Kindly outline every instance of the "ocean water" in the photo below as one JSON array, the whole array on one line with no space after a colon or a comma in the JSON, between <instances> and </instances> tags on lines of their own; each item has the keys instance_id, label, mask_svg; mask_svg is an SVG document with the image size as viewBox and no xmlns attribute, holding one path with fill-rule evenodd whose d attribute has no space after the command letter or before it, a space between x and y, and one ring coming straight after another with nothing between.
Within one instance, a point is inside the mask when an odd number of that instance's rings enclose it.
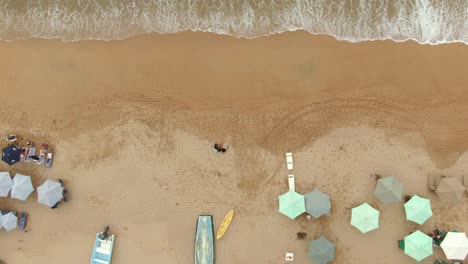
<instances>
[{"instance_id":1,"label":"ocean water","mask_svg":"<svg viewBox=\"0 0 468 264\"><path fill-rule=\"evenodd\" d=\"M126 38L134 35L153 32L172 33L190 30L229 35L240 38L254 38L287 31L304 30L313 34L326 34L341 40L353 42L388 39L396 41L414 40L422 44L436 44L458 42L468 44L468 0L0 0L0 40L12 40L31 37L48 38L60 38L66 41L75 41L87 39L109 40Z\"/></svg>"}]
</instances>

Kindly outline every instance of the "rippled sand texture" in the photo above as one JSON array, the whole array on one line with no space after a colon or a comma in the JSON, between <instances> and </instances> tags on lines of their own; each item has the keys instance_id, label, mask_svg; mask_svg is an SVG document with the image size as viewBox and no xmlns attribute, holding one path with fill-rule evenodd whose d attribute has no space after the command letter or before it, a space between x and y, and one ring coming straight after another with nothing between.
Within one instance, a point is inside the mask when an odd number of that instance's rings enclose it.
<instances>
[{"instance_id":1,"label":"rippled sand texture","mask_svg":"<svg viewBox=\"0 0 468 264\"><path fill-rule=\"evenodd\" d=\"M102 39L107 40L124 38L138 34L153 32L166 33L180 32L188 30L210 32L238 37L253 38L286 31L304 30L314 34L324 34L352 42L389 39L397 41L414 40L420 43L436 44L454 42L468 43L468 0L446 0L442 1L420 0L354 0L344 1L310 0L235 1L229 0L170 1L160 0L147 1L143 0L124 1L112 0L74 0L70 1L50 0L0 0L0 39L7 40L30 37L51 38L60 38L68 41L90 39Z\"/></svg>"}]
</instances>

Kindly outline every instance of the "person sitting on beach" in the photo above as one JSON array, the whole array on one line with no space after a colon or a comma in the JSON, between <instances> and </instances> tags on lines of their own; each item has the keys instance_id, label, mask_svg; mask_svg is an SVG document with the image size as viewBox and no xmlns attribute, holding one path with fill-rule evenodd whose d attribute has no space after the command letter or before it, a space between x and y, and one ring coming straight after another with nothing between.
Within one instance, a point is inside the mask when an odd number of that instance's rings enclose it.
<instances>
[{"instance_id":1,"label":"person sitting on beach","mask_svg":"<svg viewBox=\"0 0 468 264\"><path fill-rule=\"evenodd\" d=\"M222 153L226 152L227 149L222 146L222 144L215 143L214 145L214 149L218 152L222 152Z\"/></svg>"}]
</instances>

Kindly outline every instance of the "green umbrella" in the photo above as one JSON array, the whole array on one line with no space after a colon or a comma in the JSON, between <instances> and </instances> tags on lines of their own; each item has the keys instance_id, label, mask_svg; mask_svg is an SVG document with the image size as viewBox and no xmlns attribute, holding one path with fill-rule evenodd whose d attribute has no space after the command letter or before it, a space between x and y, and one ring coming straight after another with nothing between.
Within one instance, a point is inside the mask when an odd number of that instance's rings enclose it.
<instances>
[{"instance_id":1,"label":"green umbrella","mask_svg":"<svg viewBox=\"0 0 468 264\"><path fill-rule=\"evenodd\" d=\"M279 199L279 212L287 216L292 219L294 219L301 214L305 212L305 203L304 196L294 191L288 191L288 192L278 197Z\"/></svg>"},{"instance_id":2,"label":"green umbrella","mask_svg":"<svg viewBox=\"0 0 468 264\"><path fill-rule=\"evenodd\" d=\"M365 203L361 205L352 209L351 224L358 229L363 233L366 233L370 231L378 228L379 224L379 218L380 212L369 205L370 204Z\"/></svg>"},{"instance_id":3,"label":"green umbrella","mask_svg":"<svg viewBox=\"0 0 468 264\"><path fill-rule=\"evenodd\" d=\"M433 239L427 235L418 230L409 235L404 238L405 249L404 250L405 254L413 258L419 262L423 259L433 254Z\"/></svg>"},{"instance_id":4,"label":"green umbrella","mask_svg":"<svg viewBox=\"0 0 468 264\"><path fill-rule=\"evenodd\" d=\"M396 177L390 176L378 180L375 192L375 195L385 204L387 204L401 201L401 200L403 193L403 188L399 181L394 178Z\"/></svg>"},{"instance_id":5,"label":"green umbrella","mask_svg":"<svg viewBox=\"0 0 468 264\"><path fill-rule=\"evenodd\" d=\"M407 220L412 221L419 224L423 224L426 220L432 216L432 212L430 200L428 199L422 198L417 195L414 195L409 201L404 204L406 215Z\"/></svg>"},{"instance_id":6,"label":"green umbrella","mask_svg":"<svg viewBox=\"0 0 468 264\"><path fill-rule=\"evenodd\" d=\"M330 212L330 196L321 192L319 189L314 189L313 191L304 195L305 199L306 212L311 215L315 218L319 218L320 216L329 214Z\"/></svg>"},{"instance_id":7,"label":"green umbrella","mask_svg":"<svg viewBox=\"0 0 468 264\"><path fill-rule=\"evenodd\" d=\"M334 244L322 236L318 239L310 242L309 251L309 256L315 263L320 264L325 264L334 260L335 252L335 244Z\"/></svg>"}]
</instances>

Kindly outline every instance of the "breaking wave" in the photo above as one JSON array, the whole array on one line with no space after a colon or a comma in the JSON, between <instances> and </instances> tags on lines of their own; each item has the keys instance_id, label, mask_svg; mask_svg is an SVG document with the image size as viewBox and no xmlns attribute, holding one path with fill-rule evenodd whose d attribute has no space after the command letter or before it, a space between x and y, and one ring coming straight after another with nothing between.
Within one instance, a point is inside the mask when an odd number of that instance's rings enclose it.
<instances>
[{"instance_id":1,"label":"breaking wave","mask_svg":"<svg viewBox=\"0 0 468 264\"><path fill-rule=\"evenodd\" d=\"M66 41L75 41L89 39L112 40L150 32L171 33L186 31L199 31L230 35L239 38L254 38L287 31L305 30L313 34L322 34L334 36L339 40L354 42L389 39L396 41L414 40L422 44L436 44L458 42L468 44L468 0L442 0L438 1L428 0L0 0L0 40L12 40L31 37L46 38L60 38Z\"/></svg>"}]
</instances>

